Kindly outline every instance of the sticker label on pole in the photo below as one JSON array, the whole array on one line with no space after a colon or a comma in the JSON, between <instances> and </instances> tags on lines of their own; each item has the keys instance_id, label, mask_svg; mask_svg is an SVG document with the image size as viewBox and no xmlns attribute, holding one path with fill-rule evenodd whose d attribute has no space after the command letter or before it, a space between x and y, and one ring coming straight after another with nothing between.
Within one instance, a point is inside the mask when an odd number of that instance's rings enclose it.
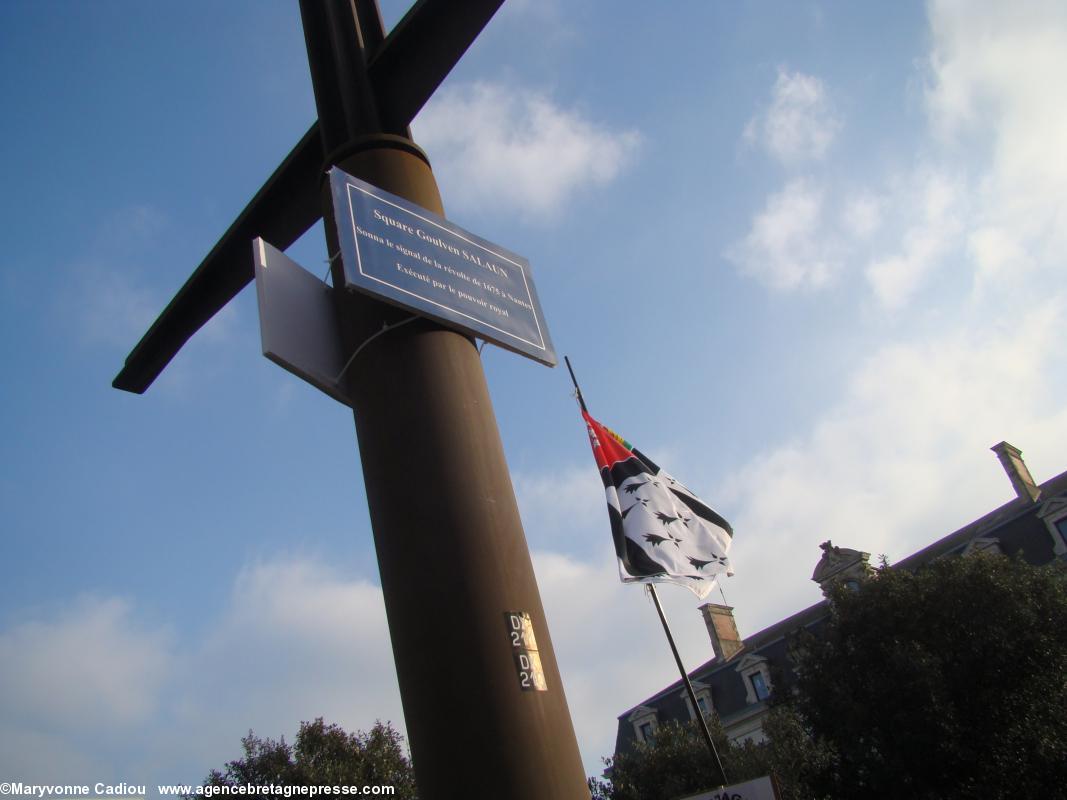
<instances>
[{"instance_id":1,"label":"sticker label on pole","mask_svg":"<svg viewBox=\"0 0 1067 800\"><path fill-rule=\"evenodd\" d=\"M544 676L530 615L526 612L505 612L508 640L512 649L519 680L519 686L522 691L547 691L547 683Z\"/></svg>"}]
</instances>

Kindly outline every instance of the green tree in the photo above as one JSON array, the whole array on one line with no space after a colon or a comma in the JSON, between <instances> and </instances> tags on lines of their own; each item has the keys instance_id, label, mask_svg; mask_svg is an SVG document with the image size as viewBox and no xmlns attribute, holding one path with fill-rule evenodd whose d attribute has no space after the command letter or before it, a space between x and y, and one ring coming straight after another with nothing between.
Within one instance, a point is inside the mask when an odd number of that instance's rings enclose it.
<instances>
[{"instance_id":1,"label":"green tree","mask_svg":"<svg viewBox=\"0 0 1067 800\"><path fill-rule=\"evenodd\" d=\"M856 592L842 587L834 593L830 618L819 635L799 634L792 649L797 676L794 690L773 706L763 723L766 743L730 746L716 721L712 732L731 783L766 774L776 774L785 800L820 798L908 798L912 800L965 800L990 797L1067 798L1067 573L1054 567L1039 568L1003 557L979 555L939 560L914 573L885 567ZM711 770L703 740L692 726L661 726L654 743L604 761L611 770L611 780L590 779L594 800L669 799L708 789Z\"/></svg>"},{"instance_id":2,"label":"green tree","mask_svg":"<svg viewBox=\"0 0 1067 800\"><path fill-rule=\"evenodd\" d=\"M830 748L834 756L823 775L821 788L834 797L934 799L1009 797L1067 798L1067 587L1061 570L1038 568L1002 556L975 556L941 559L915 572L883 568L856 592L843 589L834 594L830 622L822 636L807 638L799 648L797 707L816 738Z\"/></svg>"},{"instance_id":3,"label":"green tree","mask_svg":"<svg viewBox=\"0 0 1067 800\"><path fill-rule=\"evenodd\" d=\"M773 774L777 779L783 800L811 800L816 797L824 797L816 789L825 782L823 777L832 763L833 754L825 744L814 737L792 702L779 702L772 706L762 725L767 741L757 746L745 745L755 749L764 767L761 774Z\"/></svg>"},{"instance_id":4,"label":"green tree","mask_svg":"<svg viewBox=\"0 0 1067 800\"><path fill-rule=\"evenodd\" d=\"M652 744L638 743L632 752L604 759L604 763L610 770L610 779L590 778L589 785L594 800L668 800L716 788L715 769L703 737L695 723L682 724L671 722L659 727ZM707 718L712 737L730 783L737 783L776 772L776 765L789 763L785 757L777 759L769 744L730 744L717 718L712 716ZM784 708L772 710L771 715L784 733L793 723L790 710ZM817 760L810 746L810 739L801 738L790 742L790 746L808 747L803 756L791 750L788 757ZM794 782L787 780L784 787L787 800L806 796L794 793Z\"/></svg>"},{"instance_id":5,"label":"green tree","mask_svg":"<svg viewBox=\"0 0 1067 800\"><path fill-rule=\"evenodd\" d=\"M416 800L417 794L412 766L404 751L402 737L390 725L379 722L368 732L348 733L338 726L325 724L321 717L312 722L302 722L293 745L286 744L284 737L279 740L261 739L251 731L242 740L245 757L227 763L223 770L213 770L205 781L205 785L361 786L389 785L395 788L394 797L404 800Z\"/></svg>"}]
</instances>

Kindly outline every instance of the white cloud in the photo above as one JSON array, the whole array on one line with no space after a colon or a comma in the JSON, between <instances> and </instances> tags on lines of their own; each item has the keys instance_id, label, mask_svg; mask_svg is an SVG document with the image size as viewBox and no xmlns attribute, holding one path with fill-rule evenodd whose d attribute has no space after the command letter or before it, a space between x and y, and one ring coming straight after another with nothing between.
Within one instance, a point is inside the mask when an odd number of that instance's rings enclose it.
<instances>
[{"instance_id":1,"label":"white cloud","mask_svg":"<svg viewBox=\"0 0 1067 800\"><path fill-rule=\"evenodd\" d=\"M882 223L883 209L883 201L869 192L862 192L853 196L846 201L842 214L842 220L844 228L851 237L858 240L867 239L878 230Z\"/></svg>"},{"instance_id":2,"label":"white cloud","mask_svg":"<svg viewBox=\"0 0 1067 800\"><path fill-rule=\"evenodd\" d=\"M536 536L539 548L558 547L574 552L576 543L584 540L575 533L593 528L606 518L603 489L591 465L569 466L551 474L542 475L518 472L512 476L516 495L524 525L529 535Z\"/></svg>"},{"instance_id":3,"label":"white cloud","mask_svg":"<svg viewBox=\"0 0 1067 800\"><path fill-rule=\"evenodd\" d=\"M604 768L600 758L613 754L617 729L616 716L680 677L655 610L640 587L621 584L606 528L606 520L594 533L607 545L604 552L593 556L588 562L558 553L534 552L535 569L586 772L598 776ZM684 662L690 670L712 657L710 642L692 594L683 588L663 587L660 595ZM602 500L596 506L602 511Z\"/></svg>"},{"instance_id":4,"label":"white cloud","mask_svg":"<svg viewBox=\"0 0 1067 800\"><path fill-rule=\"evenodd\" d=\"M245 568L236 578L228 606L208 624L202 639L177 639L164 628L136 624L131 606L119 599L81 600L53 619L30 619L0 633L0 700L12 725L0 726L0 773L9 776L33 776L59 783L119 779L195 781L239 752L239 741L252 727L259 735L292 737L300 722L320 715L351 730L370 728L376 719L390 720L403 731L403 720L380 588L348 577L314 559L296 558L263 562ZM40 745L46 747L51 760L22 759Z\"/></svg>"},{"instance_id":5,"label":"white cloud","mask_svg":"<svg viewBox=\"0 0 1067 800\"><path fill-rule=\"evenodd\" d=\"M54 618L24 621L0 635L0 705L29 725L43 725L50 729L79 731L103 725L123 727L141 724L157 709L159 689L169 676L170 638L165 632L149 630L136 625L129 602L118 599L83 598Z\"/></svg>"},{"instance_id":6,"label":"white cloud","mask_svg":"<svg viewBox=\"0 0 1067 800\"><path fill-rule=\"evenodd\" d=\"M815 565L818 543L826 539L898 560L1012 498L1013 493L989 447L1005 439L1022 448L1038 481L1062 466L1062 442L1067 440L1067 412L1055 401L1056 368L1067 356L1064 303L1046 302L1010 322L980 321L922 341L886 344L870 355L854 373L840 399L805 433L754 458L717 494L742 511L733 521L736 532L735 554L738 615L770 621L786 599L796 609L819 598L802 565ZM760 588L775 585L773 596Z\"/></svg>"},{"instance_id":7,"label":"white cloud","mask_svg":"<svg viewBox=\"0 0 1067 800\"><path fill-rule=\"evenodd\" d=\"M968 249L975 263L976 271L976 283L980 291L987 286L999 284L1010 275L1017 279L1030 272L1033 266L1033 261L1017 235L1001 227L995 226L988 226L972 231L968 238Z\"/></svg>"},{"instance_id":8,"label":"white cloud","mask_svg":"<svg viewBox=\"0 0 1067 800\"><path fill-rule=\"evenodd\" d=\"M964 3L936 1L928 6L933 42L929 63L928 109L934 130L951 148L964 139L988 145L992 160L976 191L976 233L970 244L978 263L980 286L991 282L999 290L1018 280L1018 269L1004 269L1001 260L1010 257L1014 266L1058 271L1067 257L1067 159L1062 158L1062 144L1067 138L1067 86L1061 77L1067 73L1067 7L1062 2L1034 0L1007 5L990 0Z\"/></svg>"},{"instance_id":9,"label":"white cloud","mask_svg":"<svg viewBox=\"0 0 1067 800\"><path fill-rule=\"evenodd\" d=\"M30 621L0 633L0 698L13 725L0 726L0 772L15 778L67 782L104 780L195 781L239 753L239 740L250 728L267 737L292 736L301 721L320 714L350 730L367 729L379 718L404 726L381 590L314 559L281 557L247 566L235 578L230 599L200 639L177 639L161 629L134 624L132 607L116 599L81 601L55 619ZM676 676L655 612L638 588L621 585L607 534L602 495L596 496L575 504L580 518L598 517L593 529L578 530L601 544L588 561L554 552L534 552L535 567L586 770L598 775L601 758L614 750L616 715ZM684 656L695 666L712 655L690 593L666 589L663 596ZM49 758L30 757L42 748Z\"/></svg>"},{"instance_id":10,"label":"white cloud","mask_svg":"<svg viewBox=\"0 0 1067 800\"><path fill-rule=\"evenodd\" d=\"M748 123L744 136L747 141L758 142L773 156L787 165L823 158L841 127L841 123L831 105L823 82L816 77L799 72L790 72L780 67L772 93L772 100L766 111Z\"/></svg>"},{"instance_id":11,"label":"white cloud","mask_svg":"<svg viewBox=\"0 0 1067 800\"><path fill-rule=\"evenodd\" d=\"M1062 442L1067 440L1067 413L1059 401L1057 365L1067 359L1067 340L1060 334L1067 320L1067 302L1050 299L1009 320L980 314L950 321L943 330L881 344L856 366L836 402L792 441L773 445L738 468L730 480L707 495L731 512L736 535L732 555L738 574L723 584L745 637L821 599L817 586L809 580L825 539L899 560L1012 498L1012 489L990 447L1005 438L1021 448L1039 481L1062 467ZM596 770L599 756L612 752L618 714L677 679L653 610L637 588L619 584L598 496L586 500L576 494L567 504L579 524L571 528L605 543L588 561L550 552L535 552L535 566L587 771ZM712 655L695 602L684 591L661 592L685 662L691 670ZM552 515L537 508L553 501L547 488L571 470L530 482L547 490L527 495L523 513L541 521L530 529L535 538ZM923 213L935 215L950 205L944 193L930 189Z\"/></svg>"},{"instance_id":12,"label":"white cloud","mask_svg":"<svg viewBox=\"0 0 1067 800\"><path fill-rule=\"evenodd\" d=\"M320 715L351 730L369 728L377 718L390 719L403 731L403 722L381 589L365 581L348 578L319 560L304 558L280 558L245 567L236 577L229 605L186 662L184 680L176 695L175 716L181 728L219 732L210 747L202 748L204 759L216 759L251 728L264 735L293 734L301 721Z\"/></svg>"},{"instance_id":13,"label":"white cloud","mask_svg":"<svg viewBox=\"0 0 1067 800\"><path fill-rule=\"evenodd\" d=\"M916 186L908 192L903 205L914 218L902 236L900 250L896 253L876 259L866 268L866 275L878 301L886 308L895 309L902 307L920 289L930 273L943 265L945 256L957 245L964 224L962 220L965 191L958 181L939 173L920 176Z\"/></svg>"},{"instance_id":14,"label":"white cloud","mask_svg":"<svg viewBox=\"0 0 1067 800\"><path fill-rule=\"evenodd\" d=\"M907 175L859 175L872 188L845 199L840 218L839 259L866 263L866 283L882 307L901 310L901 328L866 329L870 355L853 365L833 404L790 440L768 446L713 495L728 507L740 509L732 518L737 535L732 556L739 574L727 584L743 635L819 599L818 589L808 579L824 540L900 559L1012 498L1012 489L989 447L1004 439L1020 447L1038 481L1063 469L1062 451L1067 431L1062 364L1067 356L1067 300L1060 278L1067 253L1067 161L1059 156L1067 125L1067 7L1060 3L933 2L929 4L933 44L927 104L935 138L923 145ZM820 252L835 200L829 178L819 193L810 178L772 197L733 256L747 271L774 287L802 286L813 271L795 265L834 260L796 256ZM972 277L977 292L960 291L958 277ZM764 135L754 123L748 135Z\"/></svg>"},{"instance_id":15,"label":"white cloud","mask_svg":"<svg viewBox=\"0 0 1067 800\"><path fill-rule=\"evenodd\" d=\"M839 269L837 242L825 231L823 219L824 189L807 179L796 179L787 184L781 191L769 197L763 210L756 215L744 240L730 248L725 255L745 272L775 290L818 289L829 283Z\"/></svg>"},{"instance_id":16,"label":"white cloud","mask_svg":"<svg viewBox=\"0 0 1067 800\"><path fill-rule=\"evenodd\" d=\"M933 43L928 62L927 108L934 136L945 146L944 159L958 162L961 141L974 142L976 152L989 152L988 165L962 172L929 160L917 169L893 199L902 223L899 244L870 259L865 273L876 298L885 309L901 309L931 284L933 275L958 262L972 269L976 300L1021 296L1033 282L1052 279L1067 257L1067 161L1057 156L1067 135L1067 87L1060 78L1067 70L1067 8L1061 3L1027 2L1008 7L995 2L933 2L928 6Z\"/></svg>"},{"instance_id":17,"label":"white cloud","mask_svg":"<svg viewBox=\"0 0 1067 800\"><path fill-rule=\"evenodd\" d=\"M743 244L731 253L746 271L776 289L824 285L836 262L860 256L854 245L864 242L879 248L866 258L865 276L879 305L896 311L914 302L946 269L965 266L972 271L976 297L1017 296L1026 282L1052 279L1067 258L1067 160L1058 156L1067 137L1067 85L1060 77L1067 72L1067 5L1039 0L1007 6L991 0L969 3L935 0L928 5L932 44L927 63L926 103L934 139L943 149L925 152L908 177L889 176L880 195L867 191L845 200L837 239L827 228L825 211L835 200L826 190L814 194L811 180L791 184L768 201ZM759 143L784 163L793 164L824 155L839 126L823 84L812 76L780 70L769 109L749 123L745 139ZM983 168L973 157L987 154L990 158Z\"/></svg>"},{"instance_id":18,"label":"white cloud","mask_svg":"<svg viewBox=\"0 0 1067 800\"><path fill-rule=\"evenodd\" d=\"M641 137L634 131L615 131L586 119L578 110L560 108L544 93L487 82L481 82L440 90L415 120L419 140L431 156L437 176L451 204L483 212L502 208L530 218L551 218L559 213L579 190L610 184L634 157Z\"/></svg>"}]
</instances>

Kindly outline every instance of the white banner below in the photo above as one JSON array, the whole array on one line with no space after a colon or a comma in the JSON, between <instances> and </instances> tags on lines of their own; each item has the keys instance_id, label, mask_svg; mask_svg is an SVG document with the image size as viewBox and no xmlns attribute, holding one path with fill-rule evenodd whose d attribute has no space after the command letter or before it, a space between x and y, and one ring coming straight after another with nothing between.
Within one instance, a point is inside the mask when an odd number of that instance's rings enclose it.
<instances>
[{"instance_id":1,"label":"white banner below","mask_svg":"<svg viewBox=\"0 0 1067 800\"><path fill-rule=\"evenodd\" d=\"M750 781L686 797L678 800L780 800L771 777L762 777Z\"/></svg>"}]
</instances>

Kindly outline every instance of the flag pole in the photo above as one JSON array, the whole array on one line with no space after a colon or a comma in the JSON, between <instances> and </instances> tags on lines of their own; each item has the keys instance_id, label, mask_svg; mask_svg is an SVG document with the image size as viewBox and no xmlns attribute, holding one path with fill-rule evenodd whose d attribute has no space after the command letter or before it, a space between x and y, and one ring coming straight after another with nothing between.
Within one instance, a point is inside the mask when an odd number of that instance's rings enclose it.
<instances>
[{"instance_id":1,"label":"flag pole","mask_svg":"<svg viewBox=\"0 0 1067 800\"><path fill-rule=\"evenodd\" d=\"M650 582L646 584L650 592L680 673L694 713L697 719L706 744L718 770L719 787L727 785L727 777L703 714L698 704L692 684L685 669L660 602L654 583Z\"/></svg>"},{"instance_id":2,"label":"flag pole","mask_svg":"<svg viewBox=\"0 0 1067 800\"><path fill-rule=\"evenodd\" d=\"M568 356L563 356L573 384L576 392L576 396L580 407L583 412L588 413L581 390L577 382Z\"/></svg>"},{"instance_id":3,"label":"flag pole","mask_svg":"<svg viewBox=\"0 0 1067 800\"><path fill-rule=\"evenodd\" d=\"M694 714L698 720L706 744L719 773L719 787L725 786L727 782L726 775L703 714L698 704L693 688L681 659L656 591L654 584L650 582L646 584L650 591L669 644L684 683ZM579 405L583 412L588 413L581 390L578 384L568 356L564 356L564 360L571 378Z\"/></svg>"}]
</instances>

